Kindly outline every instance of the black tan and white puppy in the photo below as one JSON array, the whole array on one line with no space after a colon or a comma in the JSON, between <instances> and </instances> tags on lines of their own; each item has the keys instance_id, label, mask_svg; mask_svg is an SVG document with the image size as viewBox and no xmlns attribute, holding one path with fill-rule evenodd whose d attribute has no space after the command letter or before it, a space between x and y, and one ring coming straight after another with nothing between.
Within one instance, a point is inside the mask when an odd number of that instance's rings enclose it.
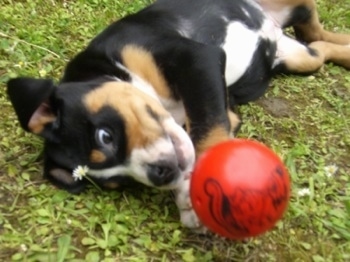
<instances>
[{"instance_id":1,"label":"black tan and white puppy","mask_svg":"<svg viewBox=\"0 0 350 262\"><path fill-rule=\"evenodd\" d=\"M107 188L123 186L130 178L149 186L174 190L182 221L187 227L195 228L200 226L189 201L188 187L191 170L197 157L209 147L231 138L240 121L233 111L234 106L256 99L264 93L272 76L278 72L305 74L316 72L327 60L350 69L350 35L326 32L319 23L315 0L159 0L137 13L126 17L110 25L68 63L59 84L47 79L19 78L8 81L8 92L22 128L44 138L44 176L54 184L71 192L81 192L87 183L85 179L80 180L73 172L85 167L88 176L101 186ZM283 35L283 29L290 26L294 27L296 39Z\"/></svg>"}]
</instances>

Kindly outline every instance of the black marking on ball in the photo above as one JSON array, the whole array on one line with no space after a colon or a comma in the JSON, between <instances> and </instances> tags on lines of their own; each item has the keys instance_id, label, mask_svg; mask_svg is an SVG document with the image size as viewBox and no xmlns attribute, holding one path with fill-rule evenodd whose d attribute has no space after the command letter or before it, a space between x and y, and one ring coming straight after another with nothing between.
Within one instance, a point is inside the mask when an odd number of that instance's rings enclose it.
<instances>
[{"instance_id":1,"label":"black marking on ball","mask_svg":"<svg viewBox=\"0 0 350 262\"><path fill-rule=\"evenodd\" d=\"M239 213L241 209L238 208L232 211L232 202L229 197L225 195L223 190L219 182L211 177L205 181L204 186L205 193L209 197L209 201L208 208L212 217L216 222L220 226L231 233L235 233L239 232L239 234L245 233L245 234L250 232L244 225L239 223L233 214Z\"/></svg>"},{"instance_id":2,"label":"black marking on ball","mask_svg":"<svg viewBox=\"0 0 350 262\"><path fill-rule=\"evenodd\" d=\"M206 179L204 186L204 190L209 200L208 203L208 208L213 220L223 229L233 236L237 235L238 237L250 234L250 226L258 226L262 228L266 228L276 222L276 215L278 215L281 207L288 199L289 192L285 180L285 174L282 167L279 164L271 173L268 180L268 186L262 190L258 190L250 188L235 187L228 196L224 191L218 180L211 178ZM271 214L268 206L272 206L276 212Z\"/></svg>"}]
</instances>

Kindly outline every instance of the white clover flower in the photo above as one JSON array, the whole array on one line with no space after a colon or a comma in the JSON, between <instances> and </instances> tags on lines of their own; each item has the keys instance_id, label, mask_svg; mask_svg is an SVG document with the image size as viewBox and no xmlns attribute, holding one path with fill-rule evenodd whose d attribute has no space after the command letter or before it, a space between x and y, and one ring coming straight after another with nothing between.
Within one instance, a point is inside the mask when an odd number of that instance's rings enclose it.
<instances>
[{"instance_id":1,"label":"white clover flower","mask_svg":"<svg viewBox=\"0 0 350 262\"><path fill-rule=\"evenodd\" d=\"M14 65L14 67L21 68L24 66L24 62L22 61L18 62L20 63Z\"/></svg>"},{"instance_id":2,"label":"white clover flower","mask_svg":"<svg viewBox=\"0 0 350 262\"><path fill-rule=\"evenodd\" d=\"M339 167L335 164L331 164L333 165L329 165L324 168L325 174L327 177L331 177L337 172L338 168Z\"/></svg>"},{"instance_id":3,"label":"white clover flower","mask_svg":"<svg viewBox=\"0 0 350 262\"><path fill-rule=\"evenodd\" d=\"M45 69L41 69L40 71L39 69L39 73L40 77L45 77L47 75L47 71Z\"/></svg>"},{"instance_id":4,"label":"white clover flower","mask_svg":"<svg viewBox=\"0 0 350 262\"><path fill-rule=\"evenodd\" d=\"M299 189L297 193L298 195L298 196L302 197L310 195L310 193L311 193L309 188L301 188L303 189Z\"/></svg>"},{"instance_id":5,"label":"white clover flower","mask_svg":"<svg viewBox=\"0 0 350 262\"><path fill-rule=\"evenodd\" d=\"M73 177L75 181L80 180L82 180L83 177L85 177L89 170L90 169L86 166L82 166L81 165L77 166L73 171Z\"/></svg>"},{"instance_id":6,"label":"white clover flower","mask_svg":"<svg viewBox=\"0 0 350 262\"><path fill-rule=\"evenodd\" d=\"M21 244L20 247L23 252L26 252L28 249L26 245L25 244Z\"/></svg>"}]
</instances>

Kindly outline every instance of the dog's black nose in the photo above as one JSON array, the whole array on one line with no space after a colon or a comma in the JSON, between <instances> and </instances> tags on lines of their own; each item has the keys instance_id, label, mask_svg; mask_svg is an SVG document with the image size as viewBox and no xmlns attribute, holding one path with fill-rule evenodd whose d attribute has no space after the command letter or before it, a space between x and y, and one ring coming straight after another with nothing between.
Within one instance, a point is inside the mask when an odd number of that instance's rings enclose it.
<instances>
[{"instance_id":1,"label":"dog's black nose","mask_svg":"<svg viewBox=\"0 0 350 262\"><path fill-rule=\"evenodd\" d=\"M161 162L163 163L148 164L147 169L147 175L150 181L156 186L161 186L169 184L177 178L179 174L179 169L176 165L169 163L165 163Z\"/></svg>"}]
</instances>

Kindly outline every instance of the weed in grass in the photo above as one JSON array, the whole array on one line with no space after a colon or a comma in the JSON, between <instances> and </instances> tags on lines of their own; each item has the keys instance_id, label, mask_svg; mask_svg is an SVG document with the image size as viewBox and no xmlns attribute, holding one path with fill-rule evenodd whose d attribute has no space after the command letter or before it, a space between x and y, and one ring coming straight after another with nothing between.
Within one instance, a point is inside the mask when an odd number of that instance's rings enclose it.
<instances>
[{"instance_id":1,"label":"weed in grass","mask_svg":"<svg viewBox=\"0 0 350 262\"><path fill-rule=\"evenodd\" d=\"M151 0L123 1L98 0L78 1L53 1L32 0L20 1L0 0L0 120L0 261L7 261L221 261L350 261L350 167L349 163L350 141L350 75L348 71L329 64L311 77L281 76L274 80L266 96L255 103L240 107L244 122L240 136L258 139L272 148L284 159L293 181L292 197L288 212L273 230L262 236L243 242L227 241L215 236L199 236L180 226L176 207L170 193L142 187L130 188L120 191L101 192L93 187L79 195L72 195L53 187L41 178L41 140L21 130L4 91L5 82L11 77L22 75L59 78L67 61L87 44L89 40L111 22L148 4ZM327 29L350 32L350 3L338 0L318 0L320 15Z\"/></svg>"}]
</instances>

